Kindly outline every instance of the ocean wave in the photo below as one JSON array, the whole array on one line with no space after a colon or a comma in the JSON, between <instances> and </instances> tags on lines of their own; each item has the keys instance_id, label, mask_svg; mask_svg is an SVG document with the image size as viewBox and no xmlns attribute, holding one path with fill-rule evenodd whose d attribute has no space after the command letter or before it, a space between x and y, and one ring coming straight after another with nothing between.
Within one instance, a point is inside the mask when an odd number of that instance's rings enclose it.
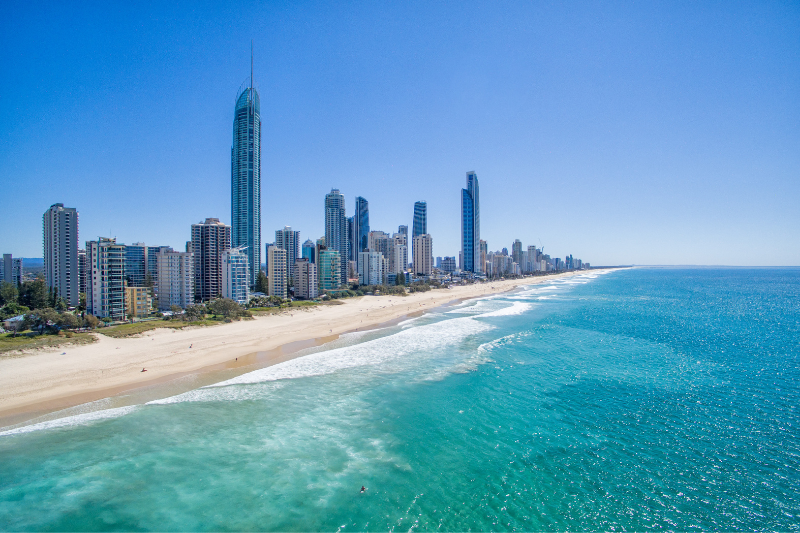
<instances>
[{"instance_id":1,"label":"ocean wave","mask_svg":"<svg viewBox=\"0 0 800 533\"><path fill-rule=\"evenodd\" d=\"M417 354L427 358L439 348L458 343L467 337L494 328L486 324L475 320L470 317L462 317L403 330L395 334L354 345L311 354L252 372L218 383L205 387L209 388L315 376L329 374L345 369L370 366L380 366L380 372L392 373L408 370L410 355Z\"/></svg>"},{"instance_id":2,"label":"ocean wave","mask_svg":"<svg viewBox=\"0 0 800 533\"><path fill-rule=\"evenodd\" d=\"M510 316L522 314L532 308L533 304L521 302L512 302L512 305L493 311L477 315L475 318L497 317L504 316Z\"/></svg>"},{"instance_id":3,"label":"ocean wave","mask_svg":"<svg viewBox=\"0 0 800 533\"><path fill-rule=\"evenodd\" d=\"M138 406L126 406L123 407L94 411L77 415L51 420L35 424L24 426L1 432L0 436L6 436L31 432L41 430L79 426L102 420L117 418L129 414L138 408Z\"/></svg>"},{"instance_id":4,"label":"ocean wave","mask_svg":"<svg viewBox=\"0 0 800 533\"><path fill-rule=\"evenodd\" d=\"M189 402L220 402L225 401L232 402L261 400L270 397L277 390L284 386L280 383L270 383L269 386L251 387L246 388L236 387L230 387L202 388L189 391L173 396L148 402L146 405L164 405Z\"/></svg>"}]
</instances>

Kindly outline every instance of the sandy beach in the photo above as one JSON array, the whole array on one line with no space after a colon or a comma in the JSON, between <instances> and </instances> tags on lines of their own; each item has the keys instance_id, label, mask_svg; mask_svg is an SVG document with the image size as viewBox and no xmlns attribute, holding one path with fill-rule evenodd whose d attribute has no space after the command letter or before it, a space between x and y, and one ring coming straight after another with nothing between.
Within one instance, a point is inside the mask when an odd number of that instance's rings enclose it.
<instances>
[{"instance_id":1,"label":"sandy beach","mask_svg":"<svg viewBox=\"0 0 800 533\"><path fill-rule=\"evenodd\" d=\"M210 327L153 330L134 337L117 339L98 335L99 341L91 345L73 346L21 355L15 354L0 357L0 426L47 412L111 396L129 390L221 365L242 366L255 354L273 351L263 365L275 364L294 357L290 352L281 352L280 347L326 342L345 332L374 327L405 316L426 311L451 302L507 291L519 286L548 282L555 278L576 275L566 273L555 276L529 278L463 286L401 296L367 296L343 300L342 304L293 309L284 313Z\"/></svg>"}]
</instances>

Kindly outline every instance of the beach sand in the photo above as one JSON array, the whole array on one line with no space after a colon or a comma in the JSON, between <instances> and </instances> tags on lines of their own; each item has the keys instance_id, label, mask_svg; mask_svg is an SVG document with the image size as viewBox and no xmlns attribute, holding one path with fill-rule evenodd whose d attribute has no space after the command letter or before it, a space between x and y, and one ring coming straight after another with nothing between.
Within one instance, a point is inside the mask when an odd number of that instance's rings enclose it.
<instances>
[{"instance_id":1,"label":"beach sand","mask_svg":"<svg viewBox=\"0 0 800 533\"><path fill-rule=\"evenodd\" d=\"M290 359L301 349L333 340L341 333L372 328L403 317L420 313L451 302L507 291L518 286L549 282L555 278L574 275L567 273L561 275L528 278L462 286L402 296L367 296L341 300L342 305L326 305L292 309L280 314L264 316L217 326L152 330L139 336L119 339L98 335L98 342L88 345L62 347L54 350L0 357L0 427L49 412L103 398L193 373L219 369L252 366L255 354L260 354L259 363L264 367Z\"/></svg>"}]
</instances>

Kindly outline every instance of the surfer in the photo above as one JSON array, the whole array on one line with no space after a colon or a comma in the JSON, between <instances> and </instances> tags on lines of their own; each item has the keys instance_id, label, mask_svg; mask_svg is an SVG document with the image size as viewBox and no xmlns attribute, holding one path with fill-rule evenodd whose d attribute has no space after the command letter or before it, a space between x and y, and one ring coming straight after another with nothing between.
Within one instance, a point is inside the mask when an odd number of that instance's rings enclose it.
<instances>
[{"instance_id":1,"label":"surfer","mask_svg":"<svg viewBox=\"0 0 800 533\"><path fill-rule=\"evenodd\" d=\"M364 486L362 486L361 489L361 493L364 493L366 491L366 487Z\"/></svg>"}]
</instances>

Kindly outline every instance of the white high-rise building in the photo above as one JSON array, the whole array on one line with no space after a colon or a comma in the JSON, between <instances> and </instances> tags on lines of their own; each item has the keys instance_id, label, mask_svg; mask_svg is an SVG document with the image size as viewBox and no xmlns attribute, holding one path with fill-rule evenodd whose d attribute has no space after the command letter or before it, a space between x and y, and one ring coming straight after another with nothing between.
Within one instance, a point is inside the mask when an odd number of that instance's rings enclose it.
<instances>
[{"instance_id":1,"label":"white high-rise building","mask_svg":"<svg viewBox=\"0 0 800 533\"><path fill-rule=\"evenodd\" d=\"M222 272L222 296L243 304L249 300L249 260L247 255L244 250L244 246L223 251L221 256Z\"/></svg>"},{"instance_id":2,"label":"white high-rise building","mask_svg":"<svg viewBox=\"0 0 800 533\"><path fill-rule=\"evenodd\" d=\"M87 287L86 300L87 312L97 317L103 318L107 317L113 320L124 320L126 311L124 277L125 245L116 243L116 239L99 237L96 241L86 241L87 267Z\"/></svg>"},{"instance_id":3,"label":"white high-rise building","mask_svg":"<svg viewBox=\"0 0 800 533\"><path fill-rule=\"evenodd\" d=\"M413 269L415 274L428 276L432 274L433 266L432 239L431 235L427 234L424 234L414 237L413 248Z\"/></svg>"},{"instance_id":4,"label":"white high-rise building","mask_svg":"<svg viewBox=\"0 0 800 533\"><path fill-rule=\"evenodd\" d=\"M349 236L345 205L345 199L338 189L332 189L330 193L325 196L325 245L327 249L339 252L340 260L340 280L345 283L348 278L349 256Z\"/></svg>"},{"instance_id":5,"label":"white high-rise building","mask_svg":"<svg viewBox=\"0 0 800 533\"><path fill-rule=\"evenodd\" d=\"M358 269L359 285L381 285L384 281L384 258L383 253L371 251L359 253Z\"/></svg>"},{"instance_id":6,"label":"white high-rise building","mask_svg":"<svg viewBox=\"0 0 800 533\"><path fill-rule=\"evenodd\" d=\"M292 230L291 226L286 226L281 230L275 231L275 246L286 251L286 270L289 280L287 286L294 286L294 270L295 262L299 256L300 240L300 232Z\"/></svg>"},{"instance_id":7,"label":"white high-rise building","mask_svg":"<svg viewBox=\"0 0 800 533\"><path fill-rule=\"evenodd\" d=\"M300 298L309 299L315 298L319 295L317 273L317 267L315 263L310 262L308 258L302 258L297 260L295 267L296 276L295 285L295 296Z\"/></svg>"},{"instance_id":8,"label":"white high-rise building","mask_svg":"<svg viewBox=\"0 0 800 533\"><path fill-rule=\"evenodd\" d=\"M63 204L58 203L53 205L43 214L43 251L45 280L48 287L54 290L71 306L77 306L80 301L79 283L78 244L78 211L74 208L65 208Z\"/></svg>"},{"instance_id":9,"label":"white high-rise building","mask_svg":"<svg viewBox=\"0 0 800 533\"><path fill-rule=\"evenodd\" d=\"M268 290L269 296L278 296L282 298L287 298L288 294L288 276L286 260L286 251L274 245L268 248Z\"/></svg>"},{"instance_id":10,"label":"white high-rise building","mask_svg":"<svg viewBox=\"0 0 800 533\"><path fill-rule=\"evenodd\" d=\"M169 311L173 305L184 309L194 303L194 257L192 252L178 252L162 248L158 253L156 260L158 277L157 284L158 309L162 311Z\"/></svg>"},{"instance_id":11,"label":"white high-rise building","mask_svg":"<svg viewBox=\"0 0 800 533\"><path fill-rule=\"evenodd\" d=\"M403 272L407 267L408 263L408 242L407 235L402 233L397 233L392 236L390 244L390 248L388 256L389 264L389 268L388 272L395 273Z\"/></svg>"}]
</instances>

